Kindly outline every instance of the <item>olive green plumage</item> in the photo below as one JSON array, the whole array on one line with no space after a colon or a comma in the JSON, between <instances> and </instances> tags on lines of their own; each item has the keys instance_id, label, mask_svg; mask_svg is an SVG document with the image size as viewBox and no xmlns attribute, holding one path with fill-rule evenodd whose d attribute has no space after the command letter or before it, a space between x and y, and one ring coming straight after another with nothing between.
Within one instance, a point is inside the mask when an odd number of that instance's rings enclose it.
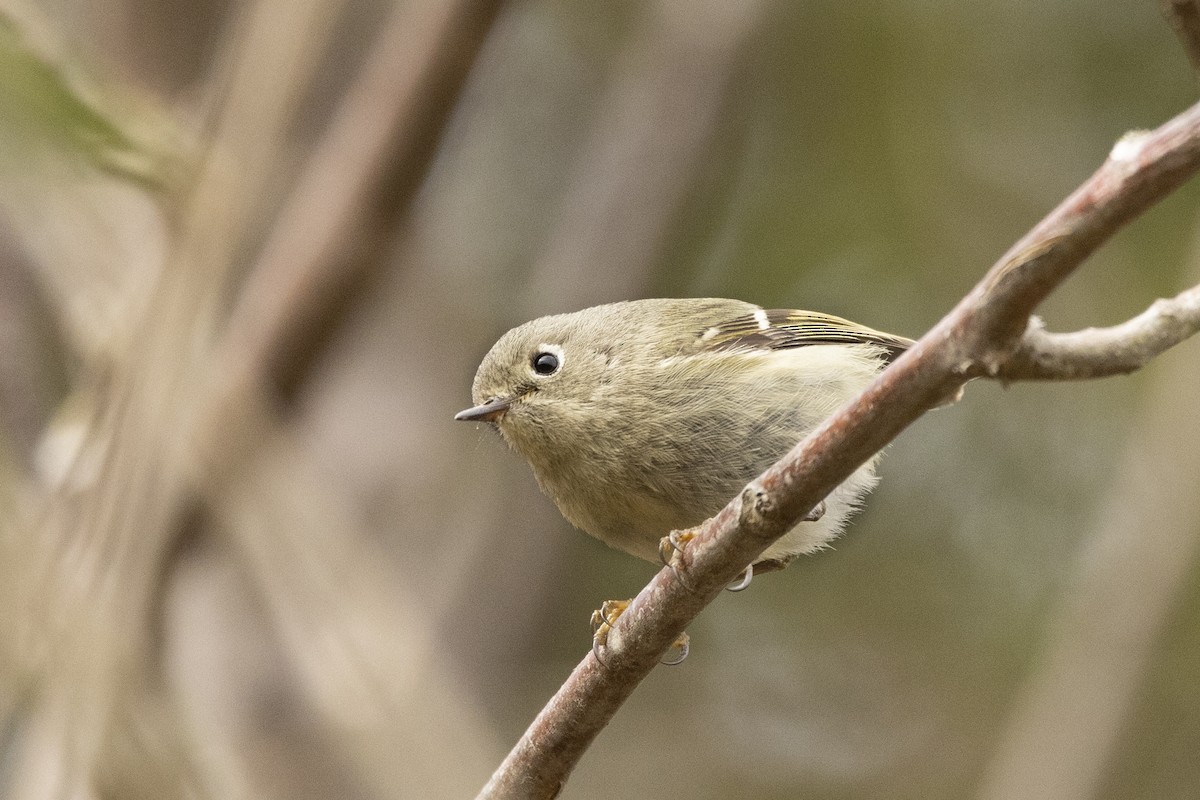
<instances>
[{"instance_id":1,"label":"olive green plumage","mask_svg":"<svg viewBox=\"0 0 1200 800\"><path fill-rule=\"evenodd\" d=\"M472 388L476 406L457 417L492 421L509 445L528 460L541 487L570 522L607 543L655 562L660 538L673 530L695 526L714 514L744 486L862 388L912 342L827 315L802 311L766 311L743 301L719 299L661 299L616 303L533 320L502 335L481 363ZM859 469L826 499L825 514L817 521L800 523L761 556L758 563L781 562L829 543L876 481L873 460Z\"/></svg>"}]
</instances>

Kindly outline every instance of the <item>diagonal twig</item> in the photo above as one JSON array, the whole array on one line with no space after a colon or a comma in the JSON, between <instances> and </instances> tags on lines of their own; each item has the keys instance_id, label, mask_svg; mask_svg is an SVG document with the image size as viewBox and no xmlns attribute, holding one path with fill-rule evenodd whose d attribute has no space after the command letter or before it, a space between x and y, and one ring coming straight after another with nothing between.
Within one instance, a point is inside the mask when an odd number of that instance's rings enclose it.
<instances>
[{"instance_id":1,"label":"diagonal twig","mask_svg":"<svg viewBox=\"0 0 1200 800\"><path fill-rule=\"evenodd\" d=\"M704 524L675 566L688 577L686 586L670 568L659 572L617 621L603 666L589 653L552 698L481 791L479 798L554 797L586 748L688 623L773 541L787 531L848 475L927 411L951 398L970 378L1002 376L1005 364L1020 347L1033 309L1078 266L1121 227L1200 170L1200 105L1195 105L1153 132L1140 132L1121 139L1100 169L1010 249L958 306L870 386L748 486L715 517Z\"/></svg>"}]
</instances>

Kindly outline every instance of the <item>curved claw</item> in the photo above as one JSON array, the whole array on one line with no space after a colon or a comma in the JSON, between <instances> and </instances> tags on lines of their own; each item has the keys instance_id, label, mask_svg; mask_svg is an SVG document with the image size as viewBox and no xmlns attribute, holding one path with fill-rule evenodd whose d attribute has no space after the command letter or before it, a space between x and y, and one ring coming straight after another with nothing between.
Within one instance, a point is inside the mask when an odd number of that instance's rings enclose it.
<instances>
[{"instance_id":1,"label":"curved claw","mask_svg":"<svg viewBox=\"0 0 1200 800\"><path fill-rule=\"evenodd\" d=\"M658 555L661 563L665 566L670 566L674 555L677 549L669 534L660 539L658 546Z\"/></svg>"},{"instance_id":2,"label":"curved claw","mask_svg":"<svg viewBox=\"0 0 1200 800\"><path fill-rule=\"evenodd\" d=\"M687 658L690 648L690 638L686 632L680 635L672 644L667 653L676 655L665 655L659 662L665 666L674 666L680 664Z\"/></svg>"},{"instance_id":3,"label":"curved claw","mask_svg":"<svg viewBox=\"0 0 1200 800\"><path fill-rule=\"evenodd\" d=\"M741 578L737 581L728 585L725 590L732 592L739 592L747 588L751 583L754 573L754 565L750 564L744 571Z\"/></svg>"},{"instance_id":4,"label":"curved claw","mask_svg":"<svg viewBox=\"0 0 1200 800\"><path fill-rule=\"evenodd\" d=\"M601 637L597 635L594 635L592 645L592 653L597 662L606 667L608 667L602 656L601 651L605 646L601 641Z\"/></svg>"},{"instance_id":5,"label":"curved claw","mask_svg":"<svg viewBox=\"0 0 1200 800\"><path fill-rule=\"evenodd\" d=\"M603 654L607 647L608 637L617 619L624 613L631 601L607 600L591 616L591 625L593 632L592 653L597 662L607 667ZM685 631L674 641L668 651L669 655L661 659L660 663L669 666L677 665L686 659L690 649L690 639Z\"/></svg>"},{"instance_id":6,"label":"curved claw","mask_svg":"<svg viewBox=\"0 0 1200 800\"><path fill-rule=\"evenodd\" d=\"M665 566L669 567L682 585L690 591L692 587L685 577L682 562L677 562L674 556L678 553L682 553L685 545L696 537L696 529L688 529L684 530L674 530L659 540L658 553L660 560Z\"/></svg>"},{"instance_id":7,"label":"curved claw","mask_svg":"<svg viewBox=\"0 0 1200 800\"><path fill-rule=\"evenodd\" d=\"M675 554L682 551L684 546L696 536L695 528L685 530L674 530L661 538L658 547L658 554L661 562L666 566L671 566Z\"/></svg>"},{"instance_id":8,"label":"curved claw","mask_svg":"<svg viewBox=\"0 0 1200 800\"><path fill-rule=\"evenodd\" d=\"M606 600L598 610L592 612L590 623L593 631L592 653L600 664L607 666L600 652L606 648L609 633L618 617L625 611L631 601Z\"/></svg>"},{"instance_id":9,"label":"curved claw","mask_svg":"<svg viewBox=\"0 0 1200 800\"><path fill-rule=\"evenodd\" d=\"M808 514L803 517L801 521L806 522L815 522L820 520L826 512L826 504L824 500L821 500Z\"/></svg>"}]
</instances>

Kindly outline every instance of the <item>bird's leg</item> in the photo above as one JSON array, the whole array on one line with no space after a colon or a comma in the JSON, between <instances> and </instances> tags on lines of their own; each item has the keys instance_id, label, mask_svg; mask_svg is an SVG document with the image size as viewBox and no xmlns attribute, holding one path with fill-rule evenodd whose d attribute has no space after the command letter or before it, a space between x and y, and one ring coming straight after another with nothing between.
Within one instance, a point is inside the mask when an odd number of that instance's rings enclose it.
<instances>
[{"instance_id":1,"label":"bird's leg","mask_svg":"<svg viewBox=\"0 0 1200 800\"><path fill-rule=\"evenodd\" d=\"M602 654L607 647L609 636L617 619L629 606L632 600L607 600L591 615L591 624L593 631L593 654L599 663L605 664ZM687 657L689 650L689 637L685 631L674 641L660 663L669 666L677 665Z\"/></svg>"},{"instance_id":2,"label":"bird's leg","mask_svg":"<svg viewBox=\"0 0 1200 800\"><path fill-rule=\"evenodd\" d=\"M757 562L754 566L755 574L764 574L770 572L782 570L790 564L797 557L794 555L765 560Z\"/></svg>"}]
</instances>

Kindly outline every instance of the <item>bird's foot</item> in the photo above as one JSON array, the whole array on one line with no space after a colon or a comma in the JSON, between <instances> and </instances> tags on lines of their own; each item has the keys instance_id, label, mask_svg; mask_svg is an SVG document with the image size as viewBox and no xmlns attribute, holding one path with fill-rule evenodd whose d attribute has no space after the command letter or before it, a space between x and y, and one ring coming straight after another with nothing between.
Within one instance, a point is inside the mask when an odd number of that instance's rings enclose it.
<instances>
[{"instance_id":1,"label":"bird's foot","mask_svg":"<svg viewBox=\"0 0 1200 800\"><path fill-rule=\"evenodd\" d=\"M824 500L822 500L806 515L802 518L801 522L815 522L820 520L826 512L826 504Z\"/></svg>"},{"instance_id":2,"label":"bird's foot","mask_svg":"<svg viewBox=\"0 0 1200 800\"><path fill-rule=\"evenodd\" d=\"M616 620L627 608L632 600L605 600L599 609L592 612L590 623L593 631L593 654L600 663L604 663L601 653L607 646L609 635Z\"/></svg>"},{"instance_id":3,"label":"bird's foot","mask_svg":"<svg viewBox=\"0 0 1200 800\"><path fill-rule=\"evenodd\" d=\"M667 535L661 538L658 547L658 552L661 562L666 566L670 567L678 580L690 591L692 587L684 574L685 570L682 560L676 557L683 554L685 546L695 538L700 528L696 527L682 530L673 530Z\"/></svg>"},{"instance_id":4,"label":"bird's foot","mask_svg":"<svg viewBox=\"0 0 1200 800\"><path fill-rule=\"evenodd\" d=\"M680 581L690 588L682 573L680 566L676 561L675 556L683 552L685 546L695 538L698 532L699 528L672 531L660 540L658 548L659 557L663 564L670 567ZM730 591L735 592L744 590L750 585L754 572L754 566L750 565L745 570L740 578L726 587ZM818 508L823 514L824 508L823 502Z\"/></svg>"},{"instance_id":5,"label":"bird's foot","mask_svg":"<svg viewBox=\"0 0 1200 800\"><path fill-rule=\"evenodd\" d=\"M617 620L630 604L632 600L607 600L591 615L591 624L593 631L593 655L599 663L604 664L603 654L607 648L610 635ZM665 665L672 666L679 664L687 657L689 650L689 637L685 631L673 642L660 662Z\"/></svg>"},{"instance_id":6,"label":"bird's foot","mask_svg":"<svg viewBox=\"0 0 1200 800\"><path fill-rule=\"evenodd\" d=\"M666 566L673 566L672 562L676 553L681 553L687 543L694 539L698 532L698 527L681 530L674 530L660 540L658 547L658 552L661 562Z\"/></svg>"}]
</instances>

